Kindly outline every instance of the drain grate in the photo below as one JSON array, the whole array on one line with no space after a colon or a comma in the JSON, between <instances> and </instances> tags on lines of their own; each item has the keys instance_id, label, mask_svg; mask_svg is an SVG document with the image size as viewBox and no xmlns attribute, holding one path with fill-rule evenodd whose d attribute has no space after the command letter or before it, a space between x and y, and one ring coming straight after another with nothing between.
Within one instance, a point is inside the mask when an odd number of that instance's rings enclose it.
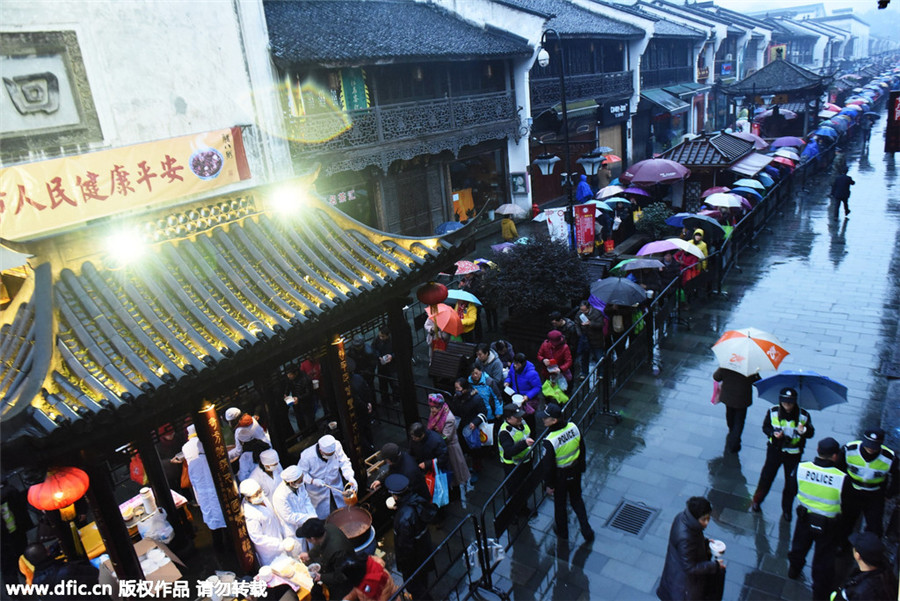
<instances>
[{"instance_id":1,"label":"drain grate","mask_svg":"<svg viewBox=\"0 0 900 601\"><path fill-rule=\"evenodd\" d=\"M653 517L659 513L659 509L649 507L642 503L623 500L616 509L608 520L606 526L620 530L629 534L635 535L639 537L643 536Z\"/></svg>"}]
</instances>

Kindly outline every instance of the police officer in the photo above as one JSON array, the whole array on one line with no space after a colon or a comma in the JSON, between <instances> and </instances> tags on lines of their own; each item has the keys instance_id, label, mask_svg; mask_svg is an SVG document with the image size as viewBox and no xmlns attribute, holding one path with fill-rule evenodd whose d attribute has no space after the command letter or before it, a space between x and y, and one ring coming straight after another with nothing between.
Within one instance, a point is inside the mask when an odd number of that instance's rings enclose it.
<instances>
[{"instance_id":1,"label":"police officer","mask_svg":"<svg viewBox=\"0 0 900 601\"><path fill-rule=\"evenodd\" d=\"M554 494L556 534L560 540L568 540L567 497L580 524L582 534L587 542L594 541L595 534L589 523L582 495L581 478L586 466L586 452L584 442L576 425L568 422L563 415L561 408L555 404L548 404L544 411L539 412L538 416L549 430L543 443L545 452L544 461L546 473L545 482L548 494Z\"/></svg>"},{"instance_id":2,"label":"police officer","mask_svg":"<svg viewBox=\"0 0 900 601\"><path fill-rule=\"evenodd\" d=\"M523 461L534 443L530 428L524 421L525 411L512 402L503 406L503 422L498 433L498 447L501 463L507 476Z\"/></svg>"},{"instance_id":3,"label":"police officer","mask_svg":"<svg viewBox=\"0 0 900 601\"><path fill-rule=\"evenodd\" d=\"M785 484L782 495L782 519L787 522L791 522L793 500L797 493L797 481L794 473L801 460L806 441L814 435L814 430L809 413L797 405L797 392L792 388L783 388L779 396L779 405L770 409L764 419L762 428L768 439L766 458L751 505L751 511L757 513L761 511L760 506L768 493L780 467L784 470Z\"/></svg>"},{"instance_id":4,"label":"police officer","mask_svg":"<svg viewBox=\"0 0 900 601\"><path fill-rule=\"evenodd\" d=\"M815 543L812 567L812 588L814 601L825 601L832 590L836 541L842 501L850 482L835 464L839 457L840 445L831 437L820 440L817 446L817 457L811 462L803 462L797 467L796 474L798 493L797 520L788 557L790 563L788 576L793 579L799 578L806 556L811 546Z\"/></svg>"},{"instance_id":5,"label":"police officer","mask_svg":"<svg viewBox=\"0 0 900 601\"><path fill-rule=\"evenodd\" d=\"M866 431L863 439L848 443L843 447L841 460L838 465L846 470L851 482L851 486L843 505L842 520L844 526L843 537L850 535L861 513L865 518L865 530L876 534L880 537L883 533L883 517L886 498L890 498L896 495L900 486L900 480L896 453L883 445L885 432L877 428Z\"/></svg>"},{"instance_id":6,"label":"police officer","mask_svg":"<svg viewBox=\"0 0 900 601\"><path fill-rule=\"evenodd\" d=\"M857 565L845 583L831 595L831 601L867 601L883 599L897 599L898 588L897 579L885 557L884 549L879 536L869 532L855 533L851 538L853 550L853 557Z\"/></svg>"}]
</instances>

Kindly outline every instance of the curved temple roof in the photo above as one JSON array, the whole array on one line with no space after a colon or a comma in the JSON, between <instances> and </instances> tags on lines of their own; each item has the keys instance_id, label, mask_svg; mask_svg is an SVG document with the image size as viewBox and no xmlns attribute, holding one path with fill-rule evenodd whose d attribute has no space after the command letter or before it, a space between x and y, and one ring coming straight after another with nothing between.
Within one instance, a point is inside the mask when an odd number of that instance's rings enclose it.
<instances>
[{"instance_id":1,"label":"curved temple roof","mask_svg":"<svg viewBox=\"0 0 900 601\"><path fill-rule=\"evenodd\" d=\"M0 335L2 413L0 421L4 450L13 442L39 447L72 444L64 437L98 432L115 415L128 416L135 407L145 410L152 397L154 411L169 405L199 377L214 382L230 375L238 361L245 361L266 346L292 343L341 320L338 308L363 307L384 298L376 293L387 288L392 296L404 296L410 287L461 257L462 247L440 238L403 238L370 229L319 201L308 201L297 216L289 220L267 211L261 200L265 189L177 208L181 216L215 213L198 221L199 230L181 238L156 242L136 263L118 265L119 253L103 252L95 237L72 242L72 236L59 237L32 249L34 272L4 314ZM154 215L148 230L167 222Z\"/></svg>"}]
</instances>

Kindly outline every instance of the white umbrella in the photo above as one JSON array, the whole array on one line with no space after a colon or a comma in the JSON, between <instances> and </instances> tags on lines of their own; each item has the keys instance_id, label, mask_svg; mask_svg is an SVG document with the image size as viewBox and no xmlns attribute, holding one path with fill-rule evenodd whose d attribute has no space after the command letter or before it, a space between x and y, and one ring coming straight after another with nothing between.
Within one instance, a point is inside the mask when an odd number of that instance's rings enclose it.
<instances>
[{"instance_id":1,"label":"white umbrella","mask_svg":"<svg viewBox=\"0 0 900 601\"><path fill-rule=\"evenodd\" d=\"M494 212L498 214L503 214L512 216L523 217L527 214L527 210L524 208L512 203L506 203L499 206Z\"/></svg>"},{"instance_id":2,"label":"white umbrella","mask_svg":"<svg viewBox=\"0 0 900 601\"><path fill-rule=\"evenodd\" d=\"M595 197L599 200L606 200L606 199L621 193L625 190L623 187L616 185L609 185L599 190Z\"/></svg>"},{"instance_id":3,"label":"white umbrella","mask_svg":"<svg viewBox=\"0 0 900 601\"><path fill-rule=\"evenodd\" d=\"M742 328L744 329L726 331L712 348L720 367L731 370L746 376L765 370L776 370L782 361L789 353L783 347L782 343L772 334L755 328Z\"/></svg>"},{"instance_id":4,"label":"white umbrella","mask_svg":"<svg viewBox=\"0 0 900 601\"><path fill-rule=\"evenodd\" d=\"M798 154L795 152L785 148L781 148L774 153L775 156L779 156L783 157L788 158L795 161L799 161L800 158Z\"/></svg>"},{"instance_id":5,"label":"white umbrella","mask_svg":"<svg viewBox=\"0 0 900 601\"><path fill-rule=\"evenodd\" d=\"M730 193L715 193L703 199L704 203L710 206L733 208L738 208L742 206L742 204L736 196Z\"/></svg>"}]
</instances>

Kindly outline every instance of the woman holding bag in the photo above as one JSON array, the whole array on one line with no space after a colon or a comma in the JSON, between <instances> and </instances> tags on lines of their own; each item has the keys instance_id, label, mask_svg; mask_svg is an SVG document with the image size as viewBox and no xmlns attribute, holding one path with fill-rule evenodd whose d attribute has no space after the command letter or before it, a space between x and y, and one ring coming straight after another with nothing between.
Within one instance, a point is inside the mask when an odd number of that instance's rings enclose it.
<instances>
[{"instance_id":1,"label":"woman holding bag","mask_svg":"<svg viewBox=\"0 0 900 601\"><path fill-rule=\"evenodd\" d=\"M429 394L428 399L430 413L427 428L441 435L447 444L447 453L450 465L454 478L452 485L464 486L468 484L470 473L457 436L457 425L455 417L441 394Z\"/></svg>"}]
</instances>

